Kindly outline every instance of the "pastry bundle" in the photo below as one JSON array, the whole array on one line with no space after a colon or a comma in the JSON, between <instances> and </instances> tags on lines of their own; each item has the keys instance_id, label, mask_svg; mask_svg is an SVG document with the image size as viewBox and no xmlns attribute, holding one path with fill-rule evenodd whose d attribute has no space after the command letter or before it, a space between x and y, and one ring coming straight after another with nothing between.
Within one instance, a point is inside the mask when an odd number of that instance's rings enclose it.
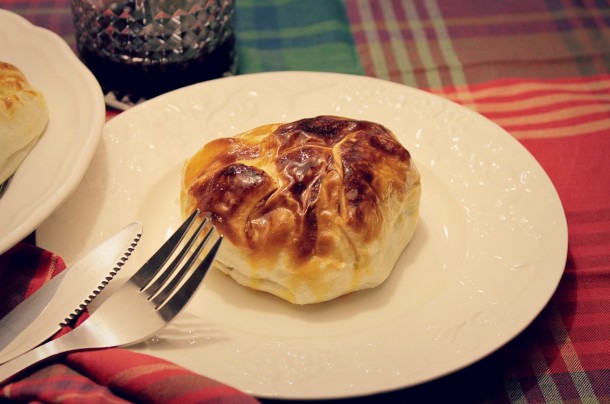
<instances>
[{"instance_id":1,"label":"pastry bundle","mask_svg":"<svg viewBox=\"0 0 610 404\"><path fill-rule=\"evenodd\" d=\"M304 304L323 302L357 290L375 287L387 278L403 250L412 239L418 218L420 195L420 176L410 155L390 130L377 123L334 116L320 116L292 122L263 125L233 137L212 140L185 163L181 187L181 209L185 217L197 208L206 213L225 239L216 261L218 267L239 283L250 288L271 293L293 303Z\"/></svg>"}]
</instances>

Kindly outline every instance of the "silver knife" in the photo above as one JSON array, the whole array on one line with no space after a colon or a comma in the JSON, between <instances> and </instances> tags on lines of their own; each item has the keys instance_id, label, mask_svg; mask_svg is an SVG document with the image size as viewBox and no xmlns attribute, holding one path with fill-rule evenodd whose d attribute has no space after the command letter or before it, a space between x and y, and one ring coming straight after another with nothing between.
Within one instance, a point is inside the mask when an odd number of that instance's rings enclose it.
<instances>
[{"instance_id":1,"label":"silver knife","mask_svg":"<svg viewBox=\"0 0 610 404\"><path fill-rule=\"evenodd\" d=\"M123 266L138 243L142 233L142 223L133 222L109 238L45 284L0 320L0 364L6 362L35 347L50 337L64 325L79 314L101 291Z\"/></svg>"}]
</instances>

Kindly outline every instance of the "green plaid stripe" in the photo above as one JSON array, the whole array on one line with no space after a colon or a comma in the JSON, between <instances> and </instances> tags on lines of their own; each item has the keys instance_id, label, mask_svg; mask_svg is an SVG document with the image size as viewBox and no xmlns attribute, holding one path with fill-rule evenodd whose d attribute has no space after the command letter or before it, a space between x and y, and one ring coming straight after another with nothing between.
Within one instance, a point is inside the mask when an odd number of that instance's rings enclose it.
<instances>
[{"instance_id":1,"label":"green plaid stripe","mask_svg":"<svg viewBox=\"0 0 610 404\"><path fill-rule=\"evenodd\" d=\"M236 18L238 37L239 73L243 74L264 71L293 70L322 71L340 72L354 74L364 74L356 52L344 4L342 0L284 0L280 1L262 0L237 0Z\"/></svg>"}]
</instances>

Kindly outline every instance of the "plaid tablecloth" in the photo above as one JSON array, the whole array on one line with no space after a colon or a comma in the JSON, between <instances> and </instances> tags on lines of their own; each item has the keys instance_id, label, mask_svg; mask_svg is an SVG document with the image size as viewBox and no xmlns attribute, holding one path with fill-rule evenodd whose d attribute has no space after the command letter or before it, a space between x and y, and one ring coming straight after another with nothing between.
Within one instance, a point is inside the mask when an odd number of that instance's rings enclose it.
<instances>
[{"instance_id":1,"label":"plaid tablecloth","mask_svg":"<svg viewBox=\"0 0 610 404\"><path fill-rule=\"evenodd\" d=\"M606 0L499 0L237 0L239 69L241 74L261 71L284 70L332 71L368 75L425 89L473 109L499 124L519 140L537 159L552 179L564 206L569 228L569 250L564 275L550 303L525 331L495 353L464 370L420 386L353 401L548 403L565 402L610 403L610 158L610 6ZM68 0L1 0L0 5L60 34L69 43L74 43ZM49 254L30 251L19 265L43 266ZM52 377L44 374L37 379L24 378L33 398ZM6 386L1 390L4 395L15 394L19 384ZM110 393L127 400L131 399L119 386ZM11 268L0 266L2 283ZM1 259L17 259L10 252ZM26 293L25 285L17 295L17 299ZM202 382L194 377L191 386ZM151 379L141 379L144 387ZM158 375L158 381L170 380ZM154 401L154 394L145 399Z\"/></svg>"}]
</instances>

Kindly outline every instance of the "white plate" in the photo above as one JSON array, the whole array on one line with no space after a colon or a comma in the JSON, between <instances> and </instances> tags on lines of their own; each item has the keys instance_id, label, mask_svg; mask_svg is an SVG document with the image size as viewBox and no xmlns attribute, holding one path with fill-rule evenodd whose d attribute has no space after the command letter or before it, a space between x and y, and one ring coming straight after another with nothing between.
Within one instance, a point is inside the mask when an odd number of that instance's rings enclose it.
<instances>
[{"instance_id":1,"label":"white plate","mask_svg":"<svg viewBox=\"0 0 610 404\"><path fill-rule=\"evenodd\" d=\"M376 121L392 129L411 152L422 174L421 220L411 245L406 249L388 281L376 289L355 293L320 305L297 307L267 294L250 291L214 270L209 274L202 289L183 315L159 336L132 349L172 361L261 397L310 399L345 397L374 393L415 385L463 368L496 350L524 329L544 307L555 290L564 268L567 250L567 225L557 193L542 168L516 140L490 121L466 109L435 96L397 84L364 77L325 73L287 72L240 76L204 83L169 93L121 114L106 124L103 140L87 174L73 196L38 230L39 243L70 260L134 219L144 222L144 236L127 267L133 271L179 223L179 182L182 163L208 141L216 136L229 136L264 123L289 121L319 114L333 114Z\"/></svg>"},{"instance_id":2,"label":"white plate","mask_svg":"<svg viewBox=\"0 0 610 404\"><path fill-rule=\"evenodd\" d=\"M5 10L0 10L0 60L17 66L25 75L29 82L43 92L49 107L49 123L39 142L19 167L0 203L0 253L5 251L30 233L71 193L78 184L85 172L98 144L105 120L105 109L103 95L95 78L82 64L62 38L50 31L33 25L23 18Z\"/></svg>"}]
</instances>

